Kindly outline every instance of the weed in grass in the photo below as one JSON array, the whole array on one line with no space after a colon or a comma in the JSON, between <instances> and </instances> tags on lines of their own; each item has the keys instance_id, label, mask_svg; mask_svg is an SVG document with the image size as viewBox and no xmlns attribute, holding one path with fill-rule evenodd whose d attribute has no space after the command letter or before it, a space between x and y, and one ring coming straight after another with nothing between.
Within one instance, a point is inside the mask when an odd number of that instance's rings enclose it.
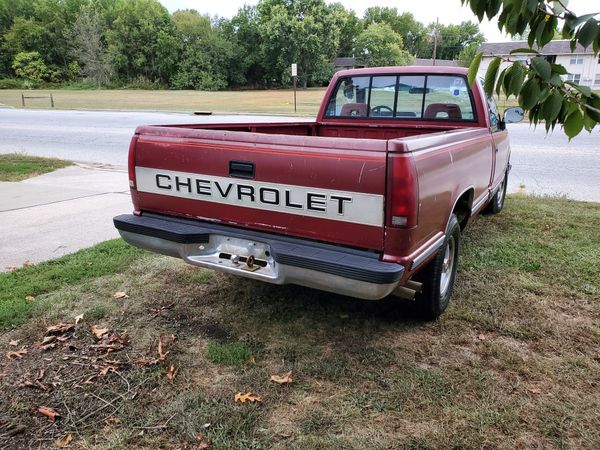
<instances>
[{"instance_id":1,"label":"weed in grass","mask_svg":"<svg viewBox=\"0 0 600 450\"><path fill-rule=\"evenodd\" d=\"M207 358L213 363L231 366L242 366L252 354L251 348L244 342L220 343L212 340L208 342L207 349Z\"/></svg>"},{"instance_id":2,"label":"weed in grass","mask_svg":"<svg viewBox=\"0 0 600 450\"><path fill-rule=\"evenodd\" d=\"M103 318L107 315L108 311L108 308L102 305L95 305L87 310L85 313L85 318L90 320L93 321L99 320Z\"/></svg>"}]
</instances>

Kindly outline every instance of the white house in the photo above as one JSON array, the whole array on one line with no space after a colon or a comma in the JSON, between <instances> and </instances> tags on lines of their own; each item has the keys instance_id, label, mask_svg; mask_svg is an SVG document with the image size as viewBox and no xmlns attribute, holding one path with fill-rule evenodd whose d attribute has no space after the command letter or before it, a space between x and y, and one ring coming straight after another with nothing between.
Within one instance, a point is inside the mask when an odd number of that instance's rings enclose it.
<instances>
[{"instance_id":1,"label":"white house","mask_svg":"<svg viewBox=\"0 0 600 450\"><path fill-rule=\"evenodd\" d=\"M541 49L537 49L549 62L563 65L567 69L570 74L565 77L569 81L573 81L581 85L589 86L596 90L600 90L600 55L594 55L592 47L584 48L578 45L573 53L571 50L569 40L553 40ZM492 59L498 56L508 58L511 51L521 48L528 48L527 41L510 41L512 42L492 43L483 43L478 51L484 52L479 71L479 76L484 76L487 69ZM532 54L514 54L509 57L513 60L526 60L532 56ZM506 63L502 63L501 68L506 67Z\"/></svg>"}]
</instances>

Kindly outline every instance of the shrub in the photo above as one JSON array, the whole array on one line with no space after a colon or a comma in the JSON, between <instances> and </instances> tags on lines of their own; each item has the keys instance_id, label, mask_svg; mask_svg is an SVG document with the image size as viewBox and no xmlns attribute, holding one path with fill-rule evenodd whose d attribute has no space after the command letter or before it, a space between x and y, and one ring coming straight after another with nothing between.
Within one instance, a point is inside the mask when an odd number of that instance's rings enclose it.
<instances>
[{"instance_id":1,"label":"shrub","mask_svg":"<svg viewBox=\"0 0 600 450\"><path fill-rule=\"evenodd\" d=\"M48 79L56 74L52 73L44 62L39 52L34 51L32 52L21 52L16 55L13 61L12 67L16 74L16 75L34 83L38 83Z\"/></svg>"}]
</instances>

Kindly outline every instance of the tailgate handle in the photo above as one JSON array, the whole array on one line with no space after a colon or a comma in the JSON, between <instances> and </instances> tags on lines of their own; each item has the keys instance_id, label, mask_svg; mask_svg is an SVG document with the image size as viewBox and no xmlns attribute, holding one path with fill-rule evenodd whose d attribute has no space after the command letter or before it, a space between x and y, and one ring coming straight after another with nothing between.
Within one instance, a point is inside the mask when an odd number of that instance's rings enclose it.
<instances>
[{"instance_id":1,"label":"tailgate handle","mask_svg":"<svg viewBox=\"0 0 600 450\"><path fill-rule=\"evenodd\" d=\"M229 161L229 175L232 177L251 179L253 179L255 175L255 167L254 163L250 162L236 161Z\"/></svg>"}]
</instances>

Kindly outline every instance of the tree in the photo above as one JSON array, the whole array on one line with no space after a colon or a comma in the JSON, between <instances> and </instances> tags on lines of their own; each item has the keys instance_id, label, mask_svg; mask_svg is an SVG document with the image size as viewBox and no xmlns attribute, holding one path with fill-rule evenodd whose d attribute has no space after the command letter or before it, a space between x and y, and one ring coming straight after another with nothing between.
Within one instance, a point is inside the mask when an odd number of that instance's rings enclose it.
<instances>
[{"instance_id":1,"label":"tree","mask_svg":"<svg viewBox=\"0 0 600 450\"><path fill-rule=\"evenodd\" d=\"M459 54L457 59L460 66L465 67L469 67L471 63L477 55L480 44L478 43L473 43L464 48Z\"/></svg>"},{"instance_id":2,"label":"tree","mask_svg":"<svg viewBox=\"0 0 600 450\"><path fill-rule=\"evenodd\" d=\"M174 68L170 61L177 57L175 53L177 49L166 45L164 41L170 36L174 36L175 28L167 10L157 0L112 0L104 13L106 23L110 24L110 28L106 31L107 49L116 75L123 80L132 80L138 78L143 78L153 81L168 82Z\"/></svg>"},{"instance_id":3,"label":"tree","mask_svg":"<svg viewBox=\"0 0 600 450\"><path fill-rule=\"evenodd\" d=\"M269 80L275 80L281 83L288 83L291 78L290 71L290 63L298 63L298 77L304 88L310 83L318 84L329 78L333 69L332 62L336 55L339 44L340 31L335 22L331 6L325 4L324 0L260 0L257 6L259 23L260 48L262 63Z\"/></svg>"},{"instance_id":4,"label":"tree","mask_svg":"<svg viewBox=\"0 0 600 450\"><path fill-rule=\"evenodd\" d=\"M177 71L172 80L173 87L184 89L189 88L193 89L210 90L224 89L228 84L228 73L233 52L231 44L217 27L213 27L209 17L201 15L196 10L185 10L174 13L173 18L176 28L176 33L182 52Z\"/></svg>"},{"instance_id":5,"label":"tree","mask_svg":"<svg viewBox=\"0 0 600 450\"><path fill-rule=\"evenodd\" d=\"M571 51L575 50L578 44L585 48L591 46L596 56L600 50L600 25L597 12L578 16L566 6L567 1L534 0L460 0L464 4L468 4L480 21L486 16L490 19L497 17L499 29L503 30L512 36L523 34L528 28L533 31L528 34L527 48L514 50L513 54L526 54L530 57L527 62L505 59L509 64L505 69L499 70L504 58L497 57L492 60L485 75L484 88L487 95L504 93L508 97L513 95L518 99L519 105L528 111L530 121L536 125L544 120L547 132L560 123L570 140L584 129L591 131L600 121L600 96L588 87L562 80L568 71L564 66L547 60L538 50L550 42L560 27L563 38L571 40ZM469 68L469 82L474 83L483 54L479 53Z\"/></svg>"},{"instance_id":6,"label":"tree","mask_svg":"<svg viewBox=\"0 0 600 450\"><path fill-rule=\"evenodd\" d=\"M383 66L408 65L412 63L413 59L411 55L403 49L402 37L397 33L386 23L372 23L358 36L355 46L355 54L360 57L363 62L366 66Z\"/></svg>"},{"instance_id":7,"label":"tree","mask_svg":"<svg viewBox=\"0 0 600 450\"><path fill-rule=\"evenodd\" d=\"M458 56L463 49L471 45L479 45L485 41L485 36L481 33L477 24L471 21L466 21L457 25L453 24L448 25L436 24L429 24L428 29L431 33L434 28L437 29L438 35L437 59L452 60L458 59Z\"/></svg>"},{"instance_id":8,"label":"tree","mask_svg":"<svg viewBox=\"0 0 600 450\"><path fill-rule=\"evenodd\" d=\"M36 83L42 82L50 77L50 72L43 60L41 56L38 52L32 51L34 52L21 52L16 55L13 62L12 67L17 76L21 77L28 81Z\"/></svg>"},{"instance_id":9,"label":"tree","mask_svg":"<svg viewBox=\"0 0 600 450\"><path fill-rule=\"evenodd\" d=\"M426 29L423 24L415 19L412 13L406 12L399 15L397 8L381 7L370 7L365 12L363 22L365 27L373 23L386 23L397 33L401 35L404 47L406 51L415 56L422 57L431 57L431 52L427 55L423 54L423 48L427 46L428 37Z\"/></svg>"},{"instance_id":10,"label":"tree","mask_svg":"<svg viewBox=\"0 0 600 450\"><path fill-rule=\"evenodd\" d=\"M99 16L93 9L83 9L77 17L71 31L68 35L71 43L71 53L81 65L83 73L99 87L105 84L110 80L111 70L110 60L107 53L103 39L104 30Z\"/></svg>"}]
</instances>

